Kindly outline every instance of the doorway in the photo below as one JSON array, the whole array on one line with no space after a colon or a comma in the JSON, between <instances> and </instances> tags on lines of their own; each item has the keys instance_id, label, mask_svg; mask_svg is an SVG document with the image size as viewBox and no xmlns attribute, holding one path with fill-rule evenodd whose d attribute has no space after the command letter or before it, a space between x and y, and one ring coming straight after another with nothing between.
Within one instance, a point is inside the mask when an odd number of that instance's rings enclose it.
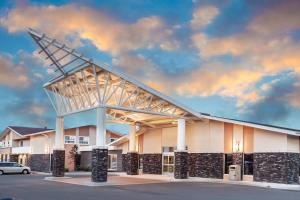
<instances>
[{"instance_id":1,"label":"doorway","mask_svg":"<svg viewBox=\"0 0 300 200\"><path fill-rule=\"evenodd\" d=\"M173 152L171 153L163 153L162 164L162 170L163 174L168 175L173 175L174 173L174 162L175 156L174 158L174 154Z\"/></svg>"},{"instance_id":2,"label":"doorway","mask_svg":"<svg viewBox=\"0 0 300 200\"><path fill-rule=\"evenodd\" d=\"M117 154L109 154L108 157L109 157L108 168L109 170L113 171L117 171Z\"/></svg>"}]
</instances>

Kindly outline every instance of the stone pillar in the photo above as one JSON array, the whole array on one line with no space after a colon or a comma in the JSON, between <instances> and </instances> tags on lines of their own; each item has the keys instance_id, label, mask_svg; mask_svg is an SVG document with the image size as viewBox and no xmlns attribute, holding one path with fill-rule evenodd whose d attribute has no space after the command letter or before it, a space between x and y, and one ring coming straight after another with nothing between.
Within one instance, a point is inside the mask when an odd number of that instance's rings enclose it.
<instances>
[{"instance_id":1,"label":"stone pillar","mask_svg":"<svg viewBox=\"0 0 300 200\"><path fill-rule=\"evenodd\" d=\"M57 177L62 177L64 176L65 164L65 150L53 150L53 163L52 176Z\"/></svg>"},{"instance_id":2,"label":"stone pillar","mask_svg":"<svg viewBox=\"0 0 300 200\"><path fill-rule=\"evenodd\" d=\"M126 157L127 157L126 159L127 163L126 167L127 175L138 175L138 161L139 157L137 152L128 152Z\"/></svg>"},{"instance_id":3,"label":"stone pillar","mask_svg":"<svg viewBox=\"0 0 300 200\"><path fill-rule=\"evenodd\" d=\"M129 151L126 156L126 162L127 160L126 169L127 175L138 175L138 164L139 156L137 151L136 150L136 125L134 124L130 126L129 137Z\"/></svg>"},{"instance_id":4,"label":"stone pillar","mask_svg":"<svg viewBox=\"0 0 300 200\"><path fill-rule=\"evenodd\" d=\"M108 150L106 146L106 109L102 107L98 107L100 108L97 108L97 115L96 142L96 146L93 148L92 153L92 166L91 164L92 169L91 180L94 182L106 182L107 180L108 160Z\"/></svg>"},{"instance_id":5,"label":"stone pillar","mask_svg":"<svg viewBox=\"0 0 300 200\"><path fill-rule=\"evenodd\" d=\"M188 177L188 152L184 151L178 152L179 151L175 152L175 167L174 178L177 179L187 179Z\"/></svg>"},{"instance_id":6,"label":"stone pillar","mask_svg":"<svg viewBox=\"0 0 300 200\"><path fill-rule=\"evenodd\" d=\"M186 151L185 138L185 119L178 119L178 123L177 142L177 149L175 153L175 167L174 178L177 179L187 179L188 177L188 152Z\"/></svg>"},{"instance_id":7,"label":"stone pillar","mask_svg":"<svg viewBox=\"0 0 300 200\"><path fill-rule=\"evenodd\" d=\"M92 150L92 176L91 178L93 182L106 182L107 180L108 161L108 149L96 149L96 148Z\"/></svg>"},{"instance_id":8,"label":"stone pillar","mask_svg":"<svg viewBox=\"0 0 300 200\"><path fill-rule=\"evenodd\" d=\"M57 177L62 177L64 176L65 166L65 159L64 140L64 118L62 117L57 117L56 120L56 126L55 139L55 143L53 153L53 163L52 176Z\"/></svg>"}]
</instances>

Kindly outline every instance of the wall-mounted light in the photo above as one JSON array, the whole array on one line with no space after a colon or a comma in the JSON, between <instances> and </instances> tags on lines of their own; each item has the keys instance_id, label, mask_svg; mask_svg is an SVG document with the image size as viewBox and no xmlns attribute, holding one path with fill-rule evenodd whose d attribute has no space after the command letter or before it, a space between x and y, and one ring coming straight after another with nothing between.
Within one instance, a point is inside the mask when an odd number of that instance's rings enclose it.
<instances>
[{"instance_id":1,"label":"wall-mounted light","mask_svg":"<svg viewBox=\"0 0 300 200\"><path fill-rule=\"evenodd\" d=\"M233 145L233 152L240 152L241 148L240 145L240 141L239 140L235 140L234 144Z\"/></svg>"}]
</instances>

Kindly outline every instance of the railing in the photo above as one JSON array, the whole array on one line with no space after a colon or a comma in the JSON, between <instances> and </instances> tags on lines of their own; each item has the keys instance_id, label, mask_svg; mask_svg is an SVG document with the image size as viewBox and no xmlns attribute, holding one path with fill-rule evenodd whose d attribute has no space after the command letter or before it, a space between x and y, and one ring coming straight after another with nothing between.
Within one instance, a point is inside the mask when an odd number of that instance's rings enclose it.
<instances>
[{"instance_id":1,"label":"railing","mask_svg":"<svg viewBox=\"0 0 300 200\"><path fill-rule=\"evenodd\" d=\"M27 146L23 147L13 147L12 150L12 154L26 154L31 152L31 150L30 146Z\"/></svg>"}]
</instances>

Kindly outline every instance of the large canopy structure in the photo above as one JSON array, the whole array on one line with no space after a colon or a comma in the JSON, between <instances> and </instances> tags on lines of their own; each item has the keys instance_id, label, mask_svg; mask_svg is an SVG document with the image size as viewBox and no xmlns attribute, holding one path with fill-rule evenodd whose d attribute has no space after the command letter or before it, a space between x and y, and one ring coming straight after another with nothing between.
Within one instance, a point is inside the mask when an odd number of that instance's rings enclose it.
<instances>
[{"instance_id":1,"label":"large canopy structure","mask_svg":"<svg viewBox=\"0 0 300 200\"><path fill-rule=\"evenodd\" d=\"M63 116L102 107L106 107L107 117L117 122L130 123L140 123L152 127L158 124L170 123L171 120L182 118L191 121L199 118L201 114L194 111L153 89L117 70L104 63L100 63L96 64L92 59L87 58L80 53L37 31L30 29L29 33L40 48L39 52L55 71L55 77L43 86L58 116Z\"/></svg>"}]
</instances>

